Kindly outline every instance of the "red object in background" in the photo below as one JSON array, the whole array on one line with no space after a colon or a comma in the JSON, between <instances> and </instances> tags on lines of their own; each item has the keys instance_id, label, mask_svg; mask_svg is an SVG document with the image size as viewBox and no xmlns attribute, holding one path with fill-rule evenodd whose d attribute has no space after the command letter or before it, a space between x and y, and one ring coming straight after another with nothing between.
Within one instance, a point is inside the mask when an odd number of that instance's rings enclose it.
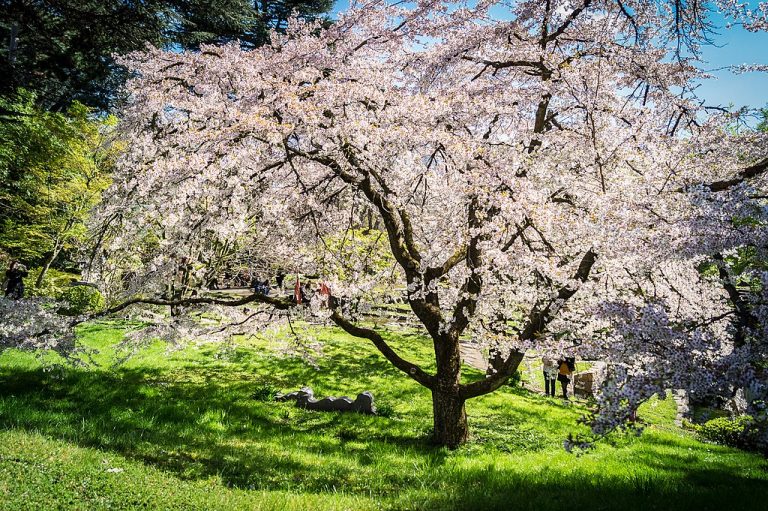
<instances>
[{"instance_id":1,"label":"red object in background","mask_svg":"<svg viewBox=\"0 0 768 511\"><path fill-rule=\"evenodd\" d=\"M321 282L319 289L319 293L322 297L324 306L329 308L330 304L331 291L329 286L325 282Z\"/></svg>"},{"instance_id":2,"label":"red object in background","mask_svg":"<svg viewBox=\"0 0 768 511\"><path fill-rule=\"evenodd\" d=\"M295 301L298 305L302 303L301 294L301 287L299 279L297 275L294 291L294 297Z\"/></svg>"}]
</instances>

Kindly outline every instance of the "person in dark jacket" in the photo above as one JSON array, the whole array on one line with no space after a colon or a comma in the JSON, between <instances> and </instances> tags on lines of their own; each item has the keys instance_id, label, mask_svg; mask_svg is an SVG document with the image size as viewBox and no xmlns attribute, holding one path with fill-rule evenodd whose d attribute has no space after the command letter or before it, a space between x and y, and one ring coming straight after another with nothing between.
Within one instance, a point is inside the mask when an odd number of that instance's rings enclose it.
<instances>
[{"instance_id":1,"label":"person in dark jacket","mask_svg":"<svg viewBox=\"0 0 768 511\"><path fill-rule=\"evenodd\" d=\"M28 275L27 267L15 260L12 260L6 273L7 284L5 293L5 297L16 300L24 297L24 287L23 278Z\"/></svg>"},{"instance_id":2,"label":"person in dark jacket","mask_svg":"<svg viewBox=\"0 0 768 511\"><path fill-rule=\"evenodd\" d=\"M252 282L252 287L255 294L260 294L265 296L269 295L270 289L269 281L270 280L266 279L262 282L259 277L255 277Z\"/></svg>"},{"instance_id":3,"label":"person in dark jacket","mask_svg":"<svg viewBox=\"0 0 768 511\"><path fill-rule=\"evenodd\" d=\"M568 400L568 387L571 382L572 375L575 368L575 359L571 357L567 357L558 361L558 373L557 380L560 381L562 387L563 399Z\"/></svg>"}]
</instances>

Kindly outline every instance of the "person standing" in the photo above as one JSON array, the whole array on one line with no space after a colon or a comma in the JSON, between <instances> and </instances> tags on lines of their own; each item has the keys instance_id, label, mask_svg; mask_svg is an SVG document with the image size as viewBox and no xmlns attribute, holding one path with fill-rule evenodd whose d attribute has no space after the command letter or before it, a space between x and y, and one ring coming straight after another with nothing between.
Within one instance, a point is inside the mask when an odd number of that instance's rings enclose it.
<instances>
[{"instance_id":1,"label":"person standing","mask_svg":"<svg viewBox=\"0 0 768 511\"><path fill-rule=\"evenodd\" d=\"M252 285L255 294L259 294L261 295L268 296L270 291L270 287L268 279L261 281L259 276L255 276Z\"/></svg>"},{"instance_id":2,"label":"person standing","mask_svg":"<svg viewBox=\"0 0 768 511\"><path fill-rule=\"evenodd\" d=\"M542 357L543 368L543 372L545 383L545 395L548 396L554 397L555 395L556 380L558 375L558 365L556 360L547 356Z\"/></svg>"},{"instance_id":3,"label":"person standing","mask_svg":"<svg viewBox=\"0 0 768 511\"><path fill-rule=\"evenodd\" d=\"M23 298L24 294L24 287L23 278L28 275L27 267L15 260L12 260L6 273L7 283L5 294L7 298L17 300Z\"/></svg>"},{"instance_id":4,"label":"person standing","mask_svg":"<svg viewBox=\"0 0 768 511\"><path fill-rule=\"evenodd\" d=\"M568 400L568 386L570 383L573 370L572 371L571 364L567 359L562 359L558 361L558 374L557 379L561 383L563 395L563 399Z\"/></svg>"}]
</instances>

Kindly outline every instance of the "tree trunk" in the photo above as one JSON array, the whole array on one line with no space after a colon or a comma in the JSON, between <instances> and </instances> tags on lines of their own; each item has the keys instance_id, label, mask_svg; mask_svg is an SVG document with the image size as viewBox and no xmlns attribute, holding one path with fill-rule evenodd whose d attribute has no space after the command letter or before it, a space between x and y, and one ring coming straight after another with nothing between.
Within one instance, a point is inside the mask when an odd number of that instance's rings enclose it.
<instances>
[{"instance_id":1,"label":"tree trunk","mask_svg":"<svg viewBox=\"0 0 768 511\"><path fill-rule=\"evenodd\" d=\"M434 423L433 440L439 445L454 449L467 441L468 437L468 427L465 406L465 399L460 396L461 358L459 339L456 335L445 334L435 339L434 344L437 364L436 385L432 390L433 404L433 419Z\"/></svg>"},{"instance_id":2,"label":"tree trunk","mask_svg":"<svg viewBox=\"0 0 768 511\"><path fill-rule=\"evenodd\" d=\"M450 449L455 449L466 442L468 439L468 426L464 400L459 397L457 392L446 393L435 389L432 393L433 405L434 435L433 439L436 444L448 447Z\"/></svg>"},{"instance_id":3,"label":"tree trunk","mask_svg":"<svg viewBox=\"0 0 768 511\"><path fill-rule=\"evenodd\" d=\"M12 22L10 28L10 33L8 51L8 61L11 67L15 66L15 62L18 48L18 40L19 26L16 22Z\"/></svg>"},{"instance_id":4,"label":"tree trunk","mask_svg":"<svg viewBox=\"0 0 768 511\"><path fill-rule=\"evenodd\" d=\"M52 263L56 258L60 250L58 239L53 250L49 256L46 260L41 270L35 283L35 287L40 288L43 282L45 275L49 269Z\"/></svg>"}]
</instances>

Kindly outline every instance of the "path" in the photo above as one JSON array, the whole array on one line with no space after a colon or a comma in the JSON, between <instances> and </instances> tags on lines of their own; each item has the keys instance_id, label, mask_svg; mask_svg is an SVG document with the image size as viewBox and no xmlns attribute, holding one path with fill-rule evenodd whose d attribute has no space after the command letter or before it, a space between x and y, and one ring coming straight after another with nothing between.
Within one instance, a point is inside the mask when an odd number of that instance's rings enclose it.
<instances>
[{"instance_id":1,"label":"path","mask_svg":"<svg viewBox=\"0 0 768 511\"><path fill-rule=\"evenodd\" d=\"M462 341L460 344L460 349L463 362L472 367L481 371L485 372L488 366L488 361L483 353L475 344L468 341Z\"/></svg>"}]
</instances>

